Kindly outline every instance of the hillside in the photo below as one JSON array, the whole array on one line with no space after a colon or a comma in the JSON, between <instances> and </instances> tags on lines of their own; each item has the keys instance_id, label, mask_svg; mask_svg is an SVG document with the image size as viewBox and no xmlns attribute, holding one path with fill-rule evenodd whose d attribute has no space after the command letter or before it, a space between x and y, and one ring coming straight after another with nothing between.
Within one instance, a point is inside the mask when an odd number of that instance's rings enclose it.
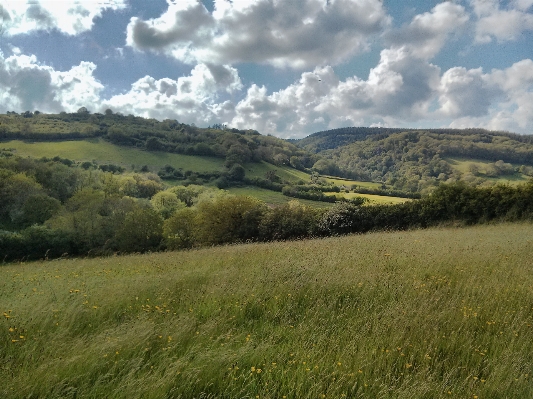
<instances>
[{"instance_id":1,"label":"hillside","mask_svg":"<svg viewBox=\"0 0 533 399\"><path fill-rule=\"evenodd\" d=\"M126 116L108 110L103 114L96 113L92 114L83 108L75 113L44 114L37 111L33 113L28 111L21 114L10 112L5 115L0 115L0 140L47 141L57 141L102 138L110 143L152 151L215 157L223 159L227 167L237 164L265 161L278 165L291 165L291 157L294 165L300 168L310 167L318 158L286 141L270 136L263 136L252 130L229 129L221 125L205 128L201 128L171 120L160 121L130 115Z\"/></svg>"},{"instance_id":2,"label":"hillside","mask_svg":"<svg viewBox=\"0 0 533 399\"><path fill-rule=\"evenodd\" d=\"M461 180L477 185L493 182L526 181L533 175L533 137L501 132L493 132L480 129L433 129L427 130L372 128L345 128L316 133L301 140L293 141L299 147L318 154L324 158L316 163L313 168L321 173L340 175L362 180L380 181L396 189L411 192L424 192L440 183Z\"/></svg>"},{"instance_id":3,"label":"hillside","mask_svg":"<svg viewBox=\"0 0 533 399\"><path fill-rule=\"evenodd\" d=\"M362 235L321 240L230 246L183 252L17 264L0 267L0 379L0 397L14 399L34 397L89 398L268 398L448 398L532 398L533 308L532 224L507 224L501 225Z\"/></svg>"}]
</instances>

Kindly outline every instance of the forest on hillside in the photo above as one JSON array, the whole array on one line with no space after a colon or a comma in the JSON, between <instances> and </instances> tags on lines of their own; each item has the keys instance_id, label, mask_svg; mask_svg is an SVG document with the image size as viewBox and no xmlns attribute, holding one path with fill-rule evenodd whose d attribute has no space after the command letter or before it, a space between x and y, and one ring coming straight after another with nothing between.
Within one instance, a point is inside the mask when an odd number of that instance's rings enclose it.
<instances>
[{"instance_id":1,"label":"forest on hillside","mask_svg":"<svg viewBox=\"0 0 533 399\"><path fill-rule=\"evenodd\" d=\"M490 184L491 179L503 176L510 176L520 173L527 176L533 176L533 137L501 132L493 132L480 129L443 129L421 130L373 128L346 128L317 133L301 140L293 142L302 148L319 154L323 157L312 167L320 173L337 175L360 180L378 181L391 186L395 189L410 192L426 192L444 182L464 181L472 185ZM453 167L448 158L455 158L484 161L489 164L481 168L473 163L466 172L462 172Z\"/></svg>"}]
</instances>

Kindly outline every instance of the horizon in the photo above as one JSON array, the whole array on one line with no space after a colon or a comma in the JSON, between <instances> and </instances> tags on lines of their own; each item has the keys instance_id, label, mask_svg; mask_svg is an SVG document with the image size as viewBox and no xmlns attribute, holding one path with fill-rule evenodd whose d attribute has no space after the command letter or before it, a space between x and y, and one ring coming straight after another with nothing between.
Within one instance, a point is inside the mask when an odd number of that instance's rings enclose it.
<instances>
[{"instance_id":1,"label":"horizon","mask_svg":"<svg viewBox=\"0 0 533 399\"><path fill-rule=\"evenodd\" d=\"M0 30L0 112L38 110L45 113L74 112L83 105L95 113L109 108L116 112L160 120L175 119L183 123L205 126L224 124L236 129L252 129L281 138L299 139L320 131L359 126L415 129L478 128L522 134L533 134L533 0L465 0L449 1L305 0L297 5L290 1L162 0L147 2L139 0L89 1L42 0L29 3L7 0L0 7L3 24Z\"/></svg>"}]
</instances>

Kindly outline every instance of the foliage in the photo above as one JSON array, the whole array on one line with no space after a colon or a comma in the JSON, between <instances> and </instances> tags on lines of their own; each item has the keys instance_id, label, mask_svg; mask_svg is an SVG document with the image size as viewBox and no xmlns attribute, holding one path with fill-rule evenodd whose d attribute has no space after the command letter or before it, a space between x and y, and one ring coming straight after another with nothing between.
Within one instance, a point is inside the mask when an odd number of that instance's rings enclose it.
<instances>
[{"instance_id":1,"label":"foliage","mask_svg":"<svg viewBox=\"0 0 533 399\"><path fill-rule=\"evenodd\" d=\"M281 240L310 237L315 236L317 232L318 221L323 211L318 209L303 205L294 200L287 203L268 210L263 217L259 226L260 236L263 240Z\"/></svg>"},{"instance_id":2,"label":"foliage","mask_svg":"<svg viewBox=\"0 0 533 399\"><path fill-rule=\"evenodd\" d=\"M487 183L487 178L517 173L511 164L533 165L533 141L531 137L501 132L493 132L480 129L434 129L426 130L369 128L345 128L316 133L295 143L305 149L316 152L322 157L312 168L323 174L332 174L357 179L382 182L392 186L394 190L413 193L428 192L442 182L451 182L461 180L468 180L475 184ZM473 174L460 173L445 158L458 157L490 161L492 165L484 170L476 169Z\"/></svg>"},{"instance_id":3,"label":"foliage","mask_svg":"<svg viewBox=\"0 0 533 399\"><path fill-rule=\"evenodd\" d=\"M312 166L319 158L287 141L270 136L263 136L252 130L228 129L218 125L214 127L202 128L181 123L175 120L165 120L161 122L154 119L148 119L131 115L125 116L110 111L103 114L86 112L34 115L30 118L15 114L0 115L0 139L41 140L66 140L102 137L115 144L143 148L149 151L167 152L179 154L218 157L224 158L228 171L235 164L242 164L264 160L277 165L291 165L290 160L300 169Z\"/></svg>"}]
</instances>

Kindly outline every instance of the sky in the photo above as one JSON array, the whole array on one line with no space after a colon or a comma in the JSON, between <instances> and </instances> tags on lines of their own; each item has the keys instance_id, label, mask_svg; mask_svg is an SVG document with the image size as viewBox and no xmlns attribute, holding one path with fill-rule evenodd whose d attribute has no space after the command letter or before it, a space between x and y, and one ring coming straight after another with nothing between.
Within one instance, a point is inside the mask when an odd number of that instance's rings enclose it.
<instances>
[{"instance_id":1,"label":"sky","mask_svg":"<svg viewBox=\"0 0 533 399\"><path fill-rule=\"evenodd\" d=\"M283 138L301 138L318 131L351 126L371 126L417 128L484 128L533 135L533 0L463 0L449 1L419 0L202 0L2 0L0 7L0 114L8 111L75 112L83 106L91 112L112 111L162 120L171 119L201 127L218 124L240 129L250 129Z\"/></svg>"}]
</instances>

